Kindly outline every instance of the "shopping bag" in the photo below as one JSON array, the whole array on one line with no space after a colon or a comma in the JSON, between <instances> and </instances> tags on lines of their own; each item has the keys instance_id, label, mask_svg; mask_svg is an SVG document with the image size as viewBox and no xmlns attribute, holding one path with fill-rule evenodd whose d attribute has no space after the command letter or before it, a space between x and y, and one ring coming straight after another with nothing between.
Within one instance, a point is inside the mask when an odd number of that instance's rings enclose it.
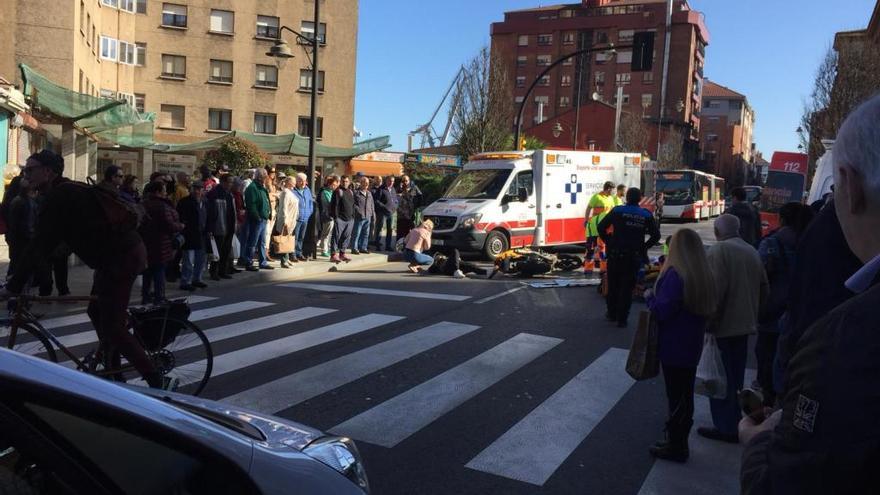
<instances>
[{"instance_id":1,"label":"shopping bag","mask_svg":"<svg viewBox=\"0 0 880 495\"><path fill-rule=\"evenodd\" d=\"M216 242L214 236L209 237L210 250L207 257L209 262L215 262L219 260L219 250Z\"/></svg>"},{"instance_id":2,"label":"shopping bag","mask_svg":"<svg viewBox=\"0 0 880 495\"><path fill-rule=\"evenodd\" d=\"M707 333L704 339L704 344L701 357L696 371L695 393L716 399L724 399L727 395L727 388L726 373L721 354L714 336Z\"/></svg>"},{"instance_id":3,"label":"shopping bag","mask_svg":"<svg viewBox=\"0 0 880 495\"><path fill-rule=\"evenodd\" d=\"M638 326L633 339L626 364L626 371L634 380L644 380L656 377L659 373L658 344L658 331L656 321L651 312L643 309L639 316Z\"/></svg>"},{"instance_id":4,"label":"shopping bag","mask_svg":"<svg viewBox=\"0 0 880 495\"><path fill-rule=\"evenodd\" d=\"M281 254L285 254L294 252L294 243L293 236L289 235L272 235L271 238L272 247L275 252Z\"/></svg>"},{"instance_id":5,"label":"shopping bag","mask_svg":"<svg viewBox=\"0 0 880 495\"><path fill-rule=\"evenodd\" d=\"M231 251L232 259L236 260L240 258L241 254L241 248L239 240L237 235L232 235L232 244Z\"/></svg>"}]
</instances>

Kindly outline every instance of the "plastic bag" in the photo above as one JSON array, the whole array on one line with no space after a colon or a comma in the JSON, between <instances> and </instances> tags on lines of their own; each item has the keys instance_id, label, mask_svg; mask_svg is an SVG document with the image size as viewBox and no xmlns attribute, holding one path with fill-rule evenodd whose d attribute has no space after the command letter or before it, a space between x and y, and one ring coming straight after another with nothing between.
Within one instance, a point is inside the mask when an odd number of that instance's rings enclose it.
<instances>
[{"instance_id":1,"label":"plastic bag","mask_svg":"<svg viewBox=\"0 0 880 495\"><path fill-rule=\"evenodd\" d=\"M727 388L726 373L721 354L714 336L707 333L704 339L704 344L701 357L696 371L695 393L701 395L716 399L724 399L727 395Z\"/></svg>"},{"instance_id":2,"label":"plastic bag","mask_svg":"<svg viewBox=\"0 0 880 495\"><path fill-rule=\"evenodd\" d=\"M209 252L207 257L209 262L215 262L219 260L219 252L217 244L213 236L210 236L209 240L210 248Z\"/></svg>"},{"instance_id":3,"label":"plastic bag","mask_svg":"<svg viewBox=\"0 0 880 495\"><path fill-rule=\"evenodd\" d=\"M239 259L241 256L241 246L237 236L233 234L231 251L232 259L235 260Z\"/></svg>"}]
</instances>

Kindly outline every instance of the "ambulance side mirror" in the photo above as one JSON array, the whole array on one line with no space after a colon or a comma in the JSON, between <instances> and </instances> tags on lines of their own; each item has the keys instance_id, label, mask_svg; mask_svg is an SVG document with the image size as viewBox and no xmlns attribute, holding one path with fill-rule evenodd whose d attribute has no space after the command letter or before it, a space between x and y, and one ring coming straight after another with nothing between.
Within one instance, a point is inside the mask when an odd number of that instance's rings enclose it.
<instances>
[{"instance_id":1,"label":"ambulance side mirror","mask_svg":"<svg viewBox=\"0 0 880 495\"><path fill-rule=\"evenodd\" d=\"M518 190L517 198L519 202L526 202L528 199L528 192L526 188L519 187Z\"/></svg>"}]
</instances>

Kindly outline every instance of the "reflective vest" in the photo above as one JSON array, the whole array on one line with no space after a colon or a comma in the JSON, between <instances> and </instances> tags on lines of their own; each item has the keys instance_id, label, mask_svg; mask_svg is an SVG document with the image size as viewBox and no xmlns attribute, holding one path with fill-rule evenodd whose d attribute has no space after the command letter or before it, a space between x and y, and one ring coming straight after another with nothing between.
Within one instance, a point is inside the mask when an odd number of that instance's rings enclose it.
<instances>
[{"instance_id":1,"label":"reflective vest","mask_svg":"<svg viewBox=\"0 0 880 495\"><path fill-rule=\"evenodd\" d=\"M611 211L615 206L615 196L611 195L605 195L601 193L596 193L591 198L588 204L588 210L591 216L587 230L587 237L598 237L598 225L607 213Z\"/></svg>"}]
</instances>

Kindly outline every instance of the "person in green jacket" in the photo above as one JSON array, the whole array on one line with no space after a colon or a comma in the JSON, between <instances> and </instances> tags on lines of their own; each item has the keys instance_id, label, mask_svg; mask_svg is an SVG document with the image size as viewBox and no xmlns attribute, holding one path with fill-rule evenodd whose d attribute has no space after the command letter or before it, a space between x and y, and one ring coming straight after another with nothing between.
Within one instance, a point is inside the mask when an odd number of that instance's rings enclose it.
<instances>
[{"instance_id":1,"label":"person in green jacket","mask_svg":"<svg viewBox=\"0 0 880 495\"><path fill-rule=\"evenodd\" d=\"M587 260L593 259L595 251L599 238L598 225L607 214L615 207L614 184L609 181L603 184L603 189L592 196L588 204L585 217L585 225L587 229Z\"/></svg>"},{"instance_id":2,"label":"person in green jacket","mask_svg":"<svg viewBox=\"0 0 880 495\"><path fill-rule=\"evenodd\" d=\"M245 191L244 198L246 213L246 221L248 225L248 235L245 249L248 271L257 271L261 269L271 270L275 268L270 266L266 257L265 233L271 214L271 210L268 192L266 185L268 178L266 170L259 168L255 171L254 181ZM255 253L259 261L259 267L253 265Z\"/></svg>"}]
</instances>

